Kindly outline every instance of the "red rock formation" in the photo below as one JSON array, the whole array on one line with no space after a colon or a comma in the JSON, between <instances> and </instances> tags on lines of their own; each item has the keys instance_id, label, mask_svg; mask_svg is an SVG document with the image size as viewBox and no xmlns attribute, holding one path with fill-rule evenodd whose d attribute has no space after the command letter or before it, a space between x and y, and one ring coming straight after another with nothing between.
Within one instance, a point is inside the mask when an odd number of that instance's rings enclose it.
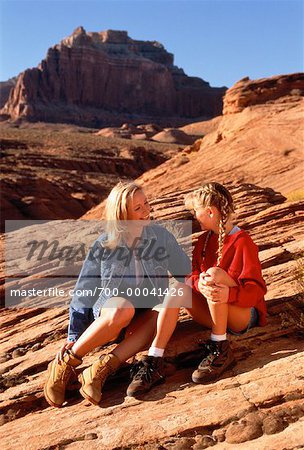
<instances>
[{"instance_id":1,"label":"red rock formation","mask_svg":"<svg viewBox=\"0 0 304 450\"><path fill-rule=\"evenodd\" d=\"M125 123L120 127L109 127L103 128L95 134L106 137L116 137L128 139L143 140L151 140L157 142L186 145L193 144L196 139L196 136L192 136L183 131L179 129L169 128L164 129L160 127L153 124L141 125L136 126L132 124Z\"/></svg>"},{"instance_id":2,"label":"red rock formation","mask_svg":"<svg viewBox=\"0 0 304 450\"><path fill-rule=\"evenodd\" d=\"M94 136L92 132L78 131L75 126L63 126L47 124L37 124L34 129L31 123L27 128L2 127L0 143L1 147L1 211L0 230L4 230L5 220L78 218L106 197L110 189L122 178L136 178L147 170L160 164L178 151L176 145L167 144L165 149L163 144L151 142L133 142L120 139L106 139L100 136Z\"/></svg>"},{"instance_id":3,"label":"red rock formation","mask_svg":"<svg viewBox=\"0 0 304 450\"><path fill-rule=\"evenodd\" d=\"M125 368L107 383L100 408L89 408L80 399L76 378L69 384L68 406L57 412L44 402L42 389L47 365L65 340L68 321L67 304L63 310L57 306L66 299L57 296L37 298L39 308L28 308L34 298L24 298L23 308L1 310L0 323L0 375L2 448L11 450L13 441L16 448L21 448L28 439L32 449L68 447L83 448L82 441L89 440L91 449L143 448L147 450L189 448L196 450L214 445L219 449L237 448L249 450L264 449L303 448L303 386L302 371L304 356L303 331L301 257L303 253L303 201L288 202L280 193L266 186L281 187L287 193L301 183L303 105L291 95L281 101L250 107L239 113L226 115L218 120L188 128L184 131L206 135L162 165L147 172L136 181L144 184L156 219L190 219L183 202L184 194L211 179L225 182L231 191L237 207L235 221L249 232L259 247L264 277L267 285L268 326L254 329L243 335L229 337L238 363L223 379L208 385L192 385L191 370L179 365L163 385L153 390L143 399L124 398L128 375ZM6 270L30 269L31 274L18 282L19 287L29 288L31 282L45 282L47 287L57 270L44 260L27 261L24 250L27 239L58 239L66 247L83 241L88 247L99 233L104 202L84 216L96 221L63 221L25 228L6 235L6 248L16 249L15 258L7 258ZM172 358L184 351L195 348L198 340L207 338L210 334L182 312L177 328L166 350L166 355ZM61 157L85 158L84 164L89 164L94 155L87 148L87 138L81 143L81 134L76 134L79 147L61 151ZM21 141L12 153L9 142L5 143L7 155L15 165L25 149L29 163L33 150L33 137L27 151ZM107 149L127 160L133 155L128 141L123 141L124 149ZM198 235L198 224L194 222L193 235L180 238L187 250ZM74 286L74 279L64 280L56 280L66 291ZM68 267L76 277L82 264L80 259ZM99 350L86 356L84 365L91 363L100 354ZM4 264L0 237L0 276L4 277ZM12 278L6 280L6 288L17 282ZM262 188L250 183L261 179ZM114 349L110 346L101 350L103 354ZM180 168L181 157L188 159ZM106 151L94 147L94 152ZM103 137L94 135L96 142ZM58 155L52 164L59 163Z\"/></svg>"},{"instance_id":4,"label":"red rock formation","mask_svg":"<svg viewBox=\"0 0 304 450\"><path fill-rule=\"evenodd\" d=\"M250 80L249 77L245 77L236 83L229 89L227 91L224 98L223 114L228 114L240 112L248 106L260 104L264 104L270 101L273 101L281 97L290 96L298 97L304 94L304 73L293 73L293 74L274 76L269 78L265 78L254 80Z\"/></svg>"},{"instance_id":5,"label":"red rock formation","mask_svg":"<svg viewBox=\"0 0 304 450\"><path fill-rule=\"evenodd\" d=\"M161 44L157 42L132 40L125 31L108 31L88 33L80 26L72 35L48 50L46 57L37 68L28 69L19 75L17 83L1 113L14 119L23 118L32 121L67 122L93 126L115 125L132 120L139 122L145 121L152 117L172 117L212 117L221 113L222 105L222 96L227 88L211 88L208 83L198 78L186 76L183 70L173 65L173 55L167 52Z\"/></svg>"},{"instance_id":6,"label":"red rock formation","mask_svg":"<svg viewBox=\"0 0 304 450\"><path fill-rule=\"evenodd\" d=\"M28 308L26 302L19 308L2 310L0 320L0 389L2 402L0 416L3 449L24 448L24 441L30 441L30 449L63 448L84 448L84 441L90 441L89 449L135 448L149 450L163 448L168 450L187 449L197 450L213 446L219 449L241 448L241 450L303 448L303 382L302 371L304 356L303 329L299 320L301 311L299 297L300 288L296 275L298 258L303 250L301 239L304 229L302 216L303 202L288 203L278 192L243 183L237 186L229 186L238 206L235 218L253 237L259 245L264 277L267 283L268 325L262 328L258 327L241 336L229 336L238 365L216 382L206 385L194 385L191 381L191 370L177 364L176 371L172 370L165 383L139 399L125 397L129 370L125 366L111 379L107 381L100 407L90 407L80 399L76 375L100 355L114 350L112 345L88 354L69 385L67 395L68 405L57 411L44 401L42 388L48 363L65 341L68 322L67 304L64 309L57 307L63 300L61 296L47 296L31 300L39 302L38 308ZM34 239L57 239L66 247L82 241L89 246L100 231L100 223L92 221L61 221L56 224L52 222L13 232L6 236L6 242L14 251L15 258L9 259L10 269L30 268L31 275L19 281L18 287L28 289L30 280L46 279L48 287L52 276L59 273L62 266L53 266L45 260L26 261L26 241ZM181 353L197 347L197 342L208 337L210 333L182 312L178 326L165 352L172 360ZM152 204L158 219L186 219L190 216L183 203L184 191L156 197ZM57 277L58 285L66 291L75 284L73 279L64 282ZM77 260L75 268L78 275L82 262ZM7 285L15 282L9 278Z\"/></svg>"},{"instance_id":7,"label":"red rock formation","mask_svg":"<svg viewBox=\"0 0 304 450\"><path fill-rule=\"evenodd\" d=\"M0 108L2 108L8 100L11 89L16 85L17 78L15 77L6 81L0 82Z\"/></svg>"}]
</instances>

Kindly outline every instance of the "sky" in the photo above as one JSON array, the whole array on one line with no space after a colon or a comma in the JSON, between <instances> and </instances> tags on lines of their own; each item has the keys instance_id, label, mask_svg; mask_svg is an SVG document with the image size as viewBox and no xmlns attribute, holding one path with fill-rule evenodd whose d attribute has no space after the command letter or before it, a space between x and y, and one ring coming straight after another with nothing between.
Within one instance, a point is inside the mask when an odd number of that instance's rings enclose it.
<instances>
[{"instance_id":1,"label":"sky","mask_svg":"<svg viewBox=\"0 0 304 450\"><path fill-rule=\"evenodd\" d=\"M174 54L175 65L183 68L187 75L199 77L209 82L211 86L231 86L241 78L248 76L252 79L303 71L303 12L304 0L58 0L0 0L0 80L3 81L17 75L25 69L37 66L46 55L48 48L56 44L72 33L74 29L81 25L88 31L100 31L109 29L126 30L131 38L139 40L160 41L168 51Z\"/></svg>"}]
</instances>

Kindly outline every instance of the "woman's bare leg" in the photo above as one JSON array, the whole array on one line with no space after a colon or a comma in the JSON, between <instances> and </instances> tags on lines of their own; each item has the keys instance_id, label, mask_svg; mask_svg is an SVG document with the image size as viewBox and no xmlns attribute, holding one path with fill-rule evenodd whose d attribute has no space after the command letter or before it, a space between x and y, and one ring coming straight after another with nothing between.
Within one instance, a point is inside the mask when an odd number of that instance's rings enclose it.
<instances>
[{"instance_id":1,"label":"woman's bare leg","mask_svg":"<svg viewBox=\"0 0 304 450\"><path fill-rule=\"evenodd\" d=\"M121 297L116 297L109 300L102 309L101 314L85 331L79 338L72 348L73 353L80 357L82 357L89 352L96 348L109 342L117 337L122 329L130 323L134 315L135 311L133 305L127 300Z\"/></svg>"}]
</instances>

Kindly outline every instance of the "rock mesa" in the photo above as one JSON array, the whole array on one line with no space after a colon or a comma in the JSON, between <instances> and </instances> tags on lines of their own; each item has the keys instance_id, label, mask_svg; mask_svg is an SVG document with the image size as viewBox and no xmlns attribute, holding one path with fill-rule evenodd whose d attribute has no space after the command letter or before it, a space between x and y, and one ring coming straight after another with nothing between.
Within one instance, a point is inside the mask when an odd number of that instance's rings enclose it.
<instances>
[{"instance_id":1,"label":"rock mesa","mask_svg":"<svg viewBox=\"0 0 304 450\"><path fill-rule=\"evenodd\" d=\"M10 118L14 120L22 118L31 121L74 123L91 126L119 125L130 120L141 122L152 118L195 118L200 117L209 118L220 114L222 109L222 98L227 88L211 88L209 83L199 78L187 76L184 71L173 64L173 55L167 52L160 42L132 40L125 31L115 31L87 32L80 26L68 37L49 49L46 57L38 67L25 70L19 75L15 88L11 90L9 99L1 111L2 117Z\"/></svg>"}]
</instances>

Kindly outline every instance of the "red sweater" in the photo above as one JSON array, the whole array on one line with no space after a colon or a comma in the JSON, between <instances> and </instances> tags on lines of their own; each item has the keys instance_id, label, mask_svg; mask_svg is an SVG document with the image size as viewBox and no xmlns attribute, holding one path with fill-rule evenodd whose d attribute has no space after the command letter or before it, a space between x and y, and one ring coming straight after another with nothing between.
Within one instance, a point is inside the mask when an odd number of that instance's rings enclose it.
<instances>
[{"instance_id":1,"label":"red sweater","mask_svg":"<svg viewBox=\"0 0 304 450\"><path fill-rule=\"evenodd\" d=\"M226 271L231 278L237 283L237 287L230 287L228 303L243 307L255 307L259 314L259 325L262 326L266 324L266 305L264 297L267 290L265 283L262 277L261 266L258 256L258 249L250 237L243 229L231 235L226 235L223 246L222 257L219 267ZM187 278L187 284L191 285L192 289L200 293L198 289L199 276L201 272L205 272L209 267L216 267L218 243L218 235L212 233L207 245L205 258L202 258L202 253L208 232L200 236L193 250L192 268L192 272Z\"/></svg>"}]
</instances>

